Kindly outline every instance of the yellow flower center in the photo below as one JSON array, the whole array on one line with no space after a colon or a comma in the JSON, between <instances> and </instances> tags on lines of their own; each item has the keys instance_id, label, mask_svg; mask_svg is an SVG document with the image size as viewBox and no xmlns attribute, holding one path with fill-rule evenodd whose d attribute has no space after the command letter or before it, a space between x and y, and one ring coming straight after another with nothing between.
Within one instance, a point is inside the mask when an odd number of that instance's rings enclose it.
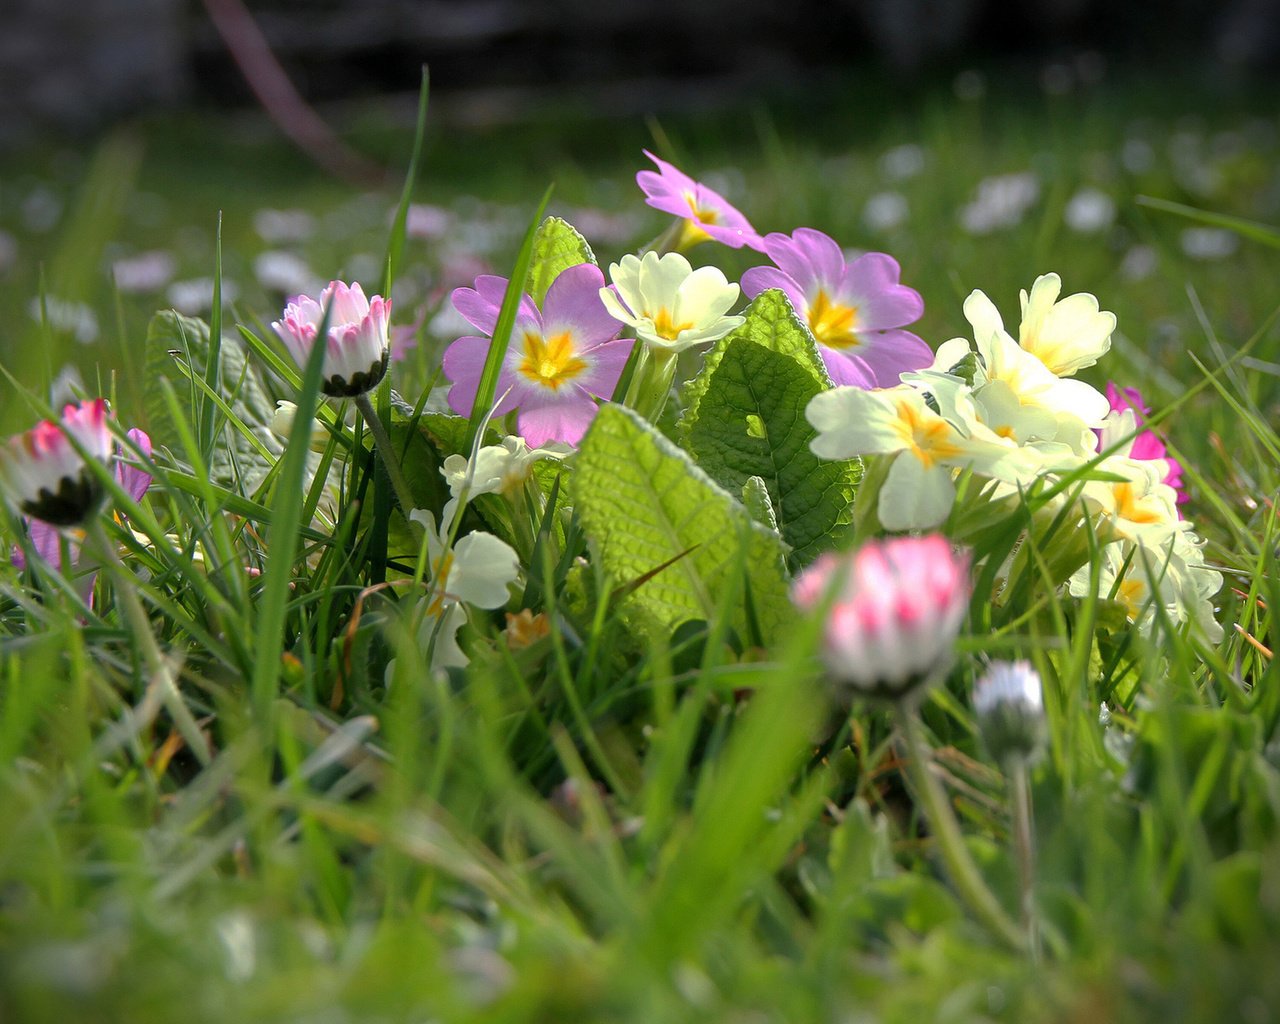
<instances>
[{"instance_id":1,"label":"yellow flower center","mask_svg":"<svg viewBox=\"0 0 1280 1024\"><path fill-rule=\"evenodd\" d=\"M691 320L676 324L670 311L664 307L659 310L653 317L654 332L660 337L666 340L675 341L683 330L692 329L695 325Z\"/></svg>"},{"instance_id":2,"label":"yellow flower center","mask_svg":"<svg viewBox=\"0 0 1280 1024\"><path fill-rule=\"evenodd\" d=\"M534 383L556 390L564 383L571 380L587 369L587 363L575 355L572 337L568 331L546 338L536 333L526 332L523 339L523 358L518 368L519 372Z\"/></svg>"},{"instance_id":3,"label":"yellow flower center","mask_svg":"<svg viewBox=\"0 0 1280 1024\"><path fill-rule=\"evenodd\" d=\"M897 418L895 428L911 453L927 468L932 468L939 460L954 457L960 453L960 448L952 441L952 428L946 421L930 413L921 411L907 401L897 401Z\"/></svg>"},{"instance_id":4,"label":"yellow flower center","mask_svg":"<svg viewBox=\"0 0 1280 1024\"><path fill-rule=\"evenodd\" d=\"M1159 504L1148 497L1137 495L1132 484L1126 482L1113 485L1113 495L1116 505L1116 516L1121 519L1138 524L1152 524L1164 522L1167 518Z\"/></svg>"},{"instance_id":5,"label":"yellow flower center","mask_svg":"<svg viewBox=\"0 0 1280 1024\"><path fill-rule=\"evenodd\" d=\"M1124 606L1128 618L1133 621L1137 621L1141 614L1146 603L1145 596L1145 588L1142 580L1132 579L1124 579L1116 589L1116 600Z\"/></svg>"},{"instance_id":6,"label":"yellow flower center","mask_svg":"<svg viewBox=\"0 0 1280 1024\"><path fill-rule=\"evenodd\" d=\"M855 332L858 311L857 307L848 306L832 302L824 290L820 290L810 306L808 316L810 328L815 338L822 344L828 347L843 350L859 347L861 341Z\"/></svg>"},{"instance_id":7,"label":"yellow flower center","mask_svg":"<svg viewBox=\"0 0 1280 1024\"><path fill-rule=\"evenodd\" d=\"M683 196L690 209L692 219L704 224L716 225L720 218L720 212L713 208L705 208L698 205L696 197L694 193L686 191Z\"/></svg>"}]
</instances>

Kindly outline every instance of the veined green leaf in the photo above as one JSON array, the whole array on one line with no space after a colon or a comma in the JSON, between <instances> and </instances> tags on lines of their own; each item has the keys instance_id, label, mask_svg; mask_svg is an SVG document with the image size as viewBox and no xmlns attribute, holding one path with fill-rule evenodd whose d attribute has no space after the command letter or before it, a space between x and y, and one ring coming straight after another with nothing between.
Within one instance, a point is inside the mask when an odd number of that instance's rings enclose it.
<instances>
[{"instance_id":1,"label":"veined green leaf","mask_svg":"<svg viewBox=\"0 0 1280 1024\"><path fill-rule=\"evenodd\" d=\"M747 322L712 349L702 372L685 389L693 398L680 424L685 445L701 468L719 484L734 493L743 493L754 477L764 484L777 527L792 551L792 566L801 567L832 546L834 541L852 522L853 501L862 473L861 460L826 461L812 454L809 443L817 435L803 415L809 400L831 385L812 339L780 292L765 292L750 306Z\"/></svg>"},{"instance_id":2,"label":"veined green leaf","mask_svg":"<svg viewBox=\"0 0 1280 1024\"><path fill-rule=\"evenodd\" d=\"M249 366L239 345L226 338L217 348L218 374L207 372L211 348L209 327L204 321L182 315L174 310L162 310L151 319L145 341L145 374L152 384L162 378L170 379L188 422L198 422L198 410L208 402L192 379L174 360L186 360L193 376L207 381L212 375L221 380L222 392L233 415L228 420L232 429L225 432L226 444L214 444L209 468L213 481L226 487L252 492L274 463L261 455L264 446L274 454L282 447L269 428L275 406L268 398L253 368ZM160 388L150 385L143 394L148 429L158 444L177 436Z\"/></svg>"},{"instance_id":3,"label":"veined green leaf","mask_svg":"<svg viewBox=\"0 0 1280 1024\"><path fill-rule=\"evenodd\" d=\"M784 547L777 533L753 521L745 508L692 463L688 456L632 411L612 404L602 407L582 443L576 462L574 488L578 510L586 533L597 546L605 570L615 584L624 584L675 558L674 563L636 589L629 599L668 627L693 618L713 619L723 590L734 585L741 561L745 558L745 575L761 631L768 641L791 616L783 567ZM733 625L745 636L748 632L744 602L734 609Z\"/></svg>"},{"instance_id":4,"label":"veined green leaf","mask_svg":"<svg viewBox=\"0 0 1280 1024\"><path fill-rule=\"evenodd\" d=\"M540 309L551 284L559 274L570 267L587 262L595 264L596 259L587 241L575 228L563 219L552 216L543 220L534 238L531 263L525 284L525 291L530 294Z\"/></svg>"}]
</instances>

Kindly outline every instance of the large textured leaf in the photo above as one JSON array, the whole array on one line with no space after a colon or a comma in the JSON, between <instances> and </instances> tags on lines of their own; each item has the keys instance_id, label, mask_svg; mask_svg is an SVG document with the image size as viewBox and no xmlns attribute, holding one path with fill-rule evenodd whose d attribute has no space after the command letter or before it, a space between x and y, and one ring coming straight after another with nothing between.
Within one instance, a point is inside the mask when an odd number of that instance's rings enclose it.
<instances>
[{"instance_id":1,"label":"large textured leaf","mask_svg":"<svg viewBox=\"0 0 1280 1024\"><path fill-rule=\"evenodd\" d=\"M764 482L779 531L792 549L792 566L803 566L832 545L852 521L852 506L862 471L861 460L826 461L812 454L809 443L817 435L803 415L809 400L830 385L808 331L799 324L781 292L766 292L753 303L746 323L713 349L703 370L687 389L697 397L680 423L685 445L701 468L724 488L740 494L753 477Z\"/></svg>"},{"instance_id":2,"label":"large textured leaf","mask_svg":"<svg viewBox=\"0 0 1280 1024\"><path fill-rule=\"evenodd\" d=\"M688 456L636 414L619 406L603 406L583 441L576 461L574 492L581 521L614 585L633 581L673 558L677 561L637 588L629 599L669 628L689 619L712 619L725 590L733 584L744 557L752 606L764 640L775 636L791 615L783 566L784 547L777 533L753 521L744 506L699 470ZM745 600L731 611L733 624L743 636L751 635Z\"/></svg>"},{"instance_id":3,"label":"large textured leaf","mask_svg":"<svg viewBox=\"0 0 1280 1024\"><path fill-rule=\"evenodd\" d=\"M540 307L551 284L564 269L587 262L596 263L595 257L589 245L580 233L562 218L548 216L540 225L534 240L532 258L525 289Z\"/></svg>"},{"instance_id":4,"label":"large textured leaf","mask_svg":"<svg viewBox=\"0 0 1280 1024\"><path fill-rule=\"evenodd\" d=\"M149 432L157 445L174 445L178 436L162 393L154 382L167 377L172 383L185 417L193 423L199 399L195 386L181 370L179 361L188 362L194 376L205 379L209 352L209 326L202 320L182 315L173 309L157 312L149 324L145 342L145 369L148 385L143 394ZM225 336L219 348L220 375L225 398L233 413L270 453L278 454L283 448L269 428L275 405L268 398L254 369L248 365L239 341ZM222 441L215 445L210 470L214 482L231 489L239 479L246 494L253 490L272 466L235 424L226 426Z\"/></svg>"},{"instance_id":5,"label":"large textured leaf","mask_svg":"<svg viewBox=\"0 0 1280 1024\"><path fill-rule=\"evenodd\" d=\"M757 296L746 310L744 323L718 342L707 352L701 371L683 387L681 394L685 410L680 422L680 429L685 432L698 415L698 408L713 375L728 348L734 341L742 339L754 342L771 351L793 357L824 389L833 386L810 332L797 316L785 294L779 290L769 289Z\"/></svg>"}]
</instances>

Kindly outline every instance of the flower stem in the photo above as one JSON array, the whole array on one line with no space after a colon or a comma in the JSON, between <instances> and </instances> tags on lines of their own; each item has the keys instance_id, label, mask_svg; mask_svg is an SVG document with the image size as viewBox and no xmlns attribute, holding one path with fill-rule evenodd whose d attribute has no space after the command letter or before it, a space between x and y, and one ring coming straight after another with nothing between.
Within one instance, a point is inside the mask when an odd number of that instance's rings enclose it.
<instances>
[{"instance_id":1,"label":"flower stem","mask_svg":"<svg viewBox=\"0 0 1280 1024\"><path fill-rule=\"evenodd\" d=\"M139 645L153 685L157 686L164 704L182 737L202 766L207 766L212 760L204 735L178 689L170 666L160 650L152 631L150 622L137 594L138 581L123 565L100 519L95 517L88 530L104 566L113 578L117 601L122 605L134 638Z\"/></svg>"},{"instance_id":2,"label":"flower stem","mask_svg":"<svg viewBox=\"0 0 1280 1024\"><path fill-rule=\"evenodd\" d=\"M952 884L977 918L1011 947L1021 950L1025 945L1023 934L1001 906L983 879L966 846L962 832L946 795L930 768L931 752L921 732L921 726L916 709L899 704L895 710L897 725L904 739L909 757L907 769L920 800Z\"/></svg>"},{"instance_id":3,"label":"flower stem","mask_svg":"<svg viewBox=\"0 0 1280 1024\"><path fill-rule=\"evenodd\" d=\"M638 366L623 404L632 409L652 423L656 423L667 403L675 373L678 353L649 345Z\"/></svg>"},{"instance_id":4,"label":"flower stem","mask_svg":"<svg viewBox=\"0 0 1280 1024\"><path fill-rule=\"evenodd\" d=\"M1008 768L1010 785L1012 792L1015 851L1019 869L1021 919L1030 956L1034 962L1038 962L1041 954L1041 945L1034 904L1035 859L1032 806L1028 765L1023 757L1012 758Z\"/></svg>"},{"instance_id":5,"label":"flower stem","mask_svg":"<svg viewBox=\"0 0 1280 1024\"><path fill-rule=\"evenodd\" d=\"M415 507L412 493L398 461L395 457L393 444L381 420L369 399L368 393L357 395L354 400L373 437L378 454L406 519Z\"/></svg>"}]
</instances>

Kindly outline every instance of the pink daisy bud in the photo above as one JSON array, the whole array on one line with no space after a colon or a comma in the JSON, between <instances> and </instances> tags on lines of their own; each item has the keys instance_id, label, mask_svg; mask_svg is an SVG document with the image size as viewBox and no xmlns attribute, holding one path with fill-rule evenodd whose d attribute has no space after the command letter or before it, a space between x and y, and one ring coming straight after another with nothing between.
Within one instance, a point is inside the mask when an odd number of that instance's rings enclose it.
<instances>
[{"instance_id":1,"label":"pink daisy bud","mask_svg":"<svg viewBox=\"0 0 1280 1024\"><path fill-rule=\"evenodd\" d=\"M973 694L973 705L984 742L994 758L1002 762L1014 759L1029 763L1040 756L1045 740L1045 723L1041 678L1029 662L1020 660L1011 662L995 662L975 684Z\"/></svg>"},{"instance_id":2,"label":"pink daisy bud","mask_svg":"<svg viewBox=\"0 0 1280 1024\"><path fill-rule=\"evenodd\" d=\"M868 543L853 553L822 555L795 580L791 598L802 611L818 609L831 600L823 633L821 655L830 679L846 698L857 694L902 700L946 671L953 659L954 643L967 607L970 591L968 554L954 552L946 538L936 534L923 537L904 537Z\"/></svg>"},{"instance_id":3,"label":"pink daisy bud","mask_svg":"<svg viewBox=\"0 0 1280 1024\"><path fill-rule=\"evenodd\" d=\"M99 510L105 494L99 479L86 463L86 456L105 464L111 460L113 447L105 399L65 406L60 422L44 421L25 434L12 438L0 451L0 483L6 496L23 514L57 527L80 526Z\"/></svg>"},{"instance_id":4,"label":"pink daisy bud","mask_svg":"<svg viewBox=\"0 0 1280 1024\"><path fill-rule=\"evenodd\" d=\"M300 368L305 366L328 309L329 317L321 389L326 396L343 398L354 397L372 390L381 381L387 370L390 349L389 324L391 300L376 296L367 300L360 285L333 281L322 292L318 300L299 295L284 308L282 319L271 324Z\"/></svg>"}]
</instances>

